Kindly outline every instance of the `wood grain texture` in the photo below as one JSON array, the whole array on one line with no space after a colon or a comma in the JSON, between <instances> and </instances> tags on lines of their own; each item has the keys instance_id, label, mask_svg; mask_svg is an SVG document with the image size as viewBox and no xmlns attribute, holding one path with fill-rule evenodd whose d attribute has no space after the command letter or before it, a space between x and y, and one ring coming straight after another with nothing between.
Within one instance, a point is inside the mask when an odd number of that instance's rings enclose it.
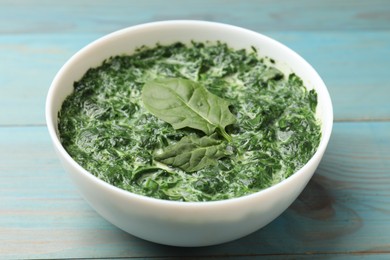
<instances>
[{"instance_id":1,"label":"wood grain texture","mask_svg":"<svg viewBox=\"0 0 390 260\"><path fill-rule=\"evenodd\" d=\"M337 0L323 1L301 0L296 1L282 0L237 1L233 0L165 1L151 0L83 1L73 0L58 2L46 0L0 0L0 259L213 259L217 258L240 259L257 258L274 260L287 259L390 259L390 84L388 79L390 64L390 2L386 0ZM82 199L64 171L54 153L44 123L44 105L47 91L55 74L70 56L90 42L110 32L136 24L167 19L194 19L222 22L241 26L273 37L295 50L314 66L327 84L333 100L336 123L328 149L316 173L302 194L281 216L264 228L242 239L218 246L199 248L178 248L158 245L141 240L118 229L103 219Z\"/></svg>"},{"instance_id":2,"label":"wood grain texture","mask_svg":"<svg viewBox=\"0 0 390 260\"><path fill-rule=\"evenodd\" d=\"M282 0L277 1L267 0L254 1L248 0L237 1L233 0L208 0L192 1L172 0L162 1L154 0L142 1L132 0L128 1L122 0L112 1L108 0L86 1L71 0L54 4L49 0L25 1L2 0L0 12L0 33L4 34L27 33L75 33L98 32L105 33L138 23L160 20L177 19L191 19L215 21L231 23L251 29L265 31L306 30L361 30L365 29L376 30L390 30L390 6L386 0L349 0L339 1L335 0L323 1L300 0L296 1Z\"/></svg>"},{"instance_id":3,"label":"wood grain texture","mask_svg":"<svg viewBox=\"0 0 390 260\"><path fill-rule=\"evenodd\" d=\"M194 256L209 258L219 256L239 257L250 256L266 256L270 259L298 259L315 255L322 259L354 259L354 253L365 257L381 257L390 253L390 228L388 224L390 212L390 174L390 123L358 122L360 123L336 123L329 147L315 175L302 194L287 211L269 225L255 233L237 241L217 246L201 248L178 248L158 245L138 239L116 228L95 213L78 194L75 188L63 171L53 151L45 127L0 127L0 258L12 259L61 258L120 258L124 257L155 258L187 257Z\"/></svg>"}]
</instances>

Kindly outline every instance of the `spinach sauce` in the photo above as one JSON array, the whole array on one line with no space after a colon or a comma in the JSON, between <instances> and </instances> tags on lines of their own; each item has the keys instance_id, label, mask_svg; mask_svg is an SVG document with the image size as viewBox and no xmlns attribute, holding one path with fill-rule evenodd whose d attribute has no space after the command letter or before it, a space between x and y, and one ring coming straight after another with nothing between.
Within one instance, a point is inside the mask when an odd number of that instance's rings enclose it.
<instances>
[{"instance_id":1,"label":"spinach sauce","mask_svg":"<svg viewBox=\"0 0 390 260\"><path fill-rule=\"evenodd\" d=\"M61 142L69 154L83 167L99 178L115 186L134 193L167 200L190 201L212 201L232 198L250 194L282 181L299 169L309 160L316 150L321 137L320 124L315 117L317 102L316 91L306 89L301 79L294 74L285 75L273 66L274 60L259 58L256 50L233 50L223 43L205 43L193 42L189 45L179 43L163 46L141 47L134 54L111 57L98 67L89 69L82 79L74 83L74 92L65 100L59 113L59 130ZM220 135L213 133L206 134L198 129L187 127L175 130L171 124L154 115L146 108L142 98L143 87L151 81L171 78L188 80L204 87L207 91L229 103L229 111L234 117L224 125L223 131L227 141ZM201 167L194 165L187 171L159 159L161 152L174 153L177 147L186 142L201 143L205 140L218 150L213 155L218 154Z\"/></svg>"}]
</instances>

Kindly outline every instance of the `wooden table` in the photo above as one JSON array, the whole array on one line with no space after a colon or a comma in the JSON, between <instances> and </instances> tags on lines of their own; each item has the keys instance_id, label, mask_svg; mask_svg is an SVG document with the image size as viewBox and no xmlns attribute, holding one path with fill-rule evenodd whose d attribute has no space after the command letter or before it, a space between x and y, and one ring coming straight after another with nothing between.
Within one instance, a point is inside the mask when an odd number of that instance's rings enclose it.
<instances>
[{"instance_id":1,"label":"wooden table","mask_svg":"<svg viewBox=\"0 0 390 260\"><path fill-rule=\"evenodd\" d=\"M56 1L0 0L0 259L73 259L163 259L191 257L204 259L213 258L247 259L251 257L269 259L390 259L390 2L385 0L313 1L309 0L295 1L225 1L221 0L175 1L140 0L132 1ZM166 19L195 19L223 22L248 28L271 36L297 51L315 67L326 82L333 100L335 117L334 131L324 158L313 178L301 195L288 210L266 227L242 239L222 245L203 248L177 248L153 244L134 237L118 229L96 214L80 196L61 166L53 151L45 125L44 114L45 97L54 75L69 57L86 44L110 32L135 24Z\"/></svg>"}]
</instances>

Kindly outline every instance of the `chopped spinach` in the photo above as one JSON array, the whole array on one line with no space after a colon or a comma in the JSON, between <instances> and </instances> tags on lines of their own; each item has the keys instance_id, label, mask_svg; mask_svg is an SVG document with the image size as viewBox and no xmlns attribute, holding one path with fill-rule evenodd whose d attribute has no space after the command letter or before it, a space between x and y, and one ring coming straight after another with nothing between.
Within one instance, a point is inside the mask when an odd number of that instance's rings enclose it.
<instances>
[{"instance_id":1,"label":"chopped spinach","mask_svg":"<svg viewBox=\"0 0 390 260\"><path fill-rule=\"evenodd\" d=\"M140 48L132 55L122 55L109 58L98 67L89 69L82 79L74 83L74 92L65 100L59 113L58 127L62 144L71 156L83 167L101 179L120 188L139 194L161 199L185 201L209 201L233 198L253 193L277 183L291 175L305 164L317 149L321 136L320 125L315 116L317 97L315 90L306 90L301 79L296 74L284 75L272 65L278 62L257 57L262 50L233 50L223 43L194 42L188 45L181 43ZM192 91L199 88L204 100L216 96L223 104L220 119L207 126L194 127L193 122L187 122L179 127L151 108L157 104L150 102L149 97L167 90L162 88L173 81ZM190 117L192 112L181 110L173 115ZM166 104L158 104L157 110L162 110ZM143 86L150 89L143 94Z\"/></svg>"}]
</instances>

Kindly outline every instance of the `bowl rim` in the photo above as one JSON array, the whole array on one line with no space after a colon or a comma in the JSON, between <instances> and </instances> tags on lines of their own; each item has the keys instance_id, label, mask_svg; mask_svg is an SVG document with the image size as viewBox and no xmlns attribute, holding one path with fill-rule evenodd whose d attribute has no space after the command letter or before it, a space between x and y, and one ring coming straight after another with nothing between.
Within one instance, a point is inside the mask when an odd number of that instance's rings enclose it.
<instances>
[{"instance_id":1,"label":"bowl rim","mask_svg":"<svg viewBox=\"0 0 390 260\"><path fill-rule=\"evenodd\" d=\"M67 60L56 74L49 88L46 99L45 112L46 123L50 137L57 152L81 174L92 182L116 193L121 196L139 200L143 202L153 204L194 208L201 207L213 207L217 205L223 206L227 204L238 203L258 197L271 192L284 186L298 178L313 164L321 159L322 155L325 151L331 135L333 124L333 107L329 92L323 80L314 68L300 55L282 43L261 33L237 26L224 23L198 20L167 20L165 21L159 21L151 22L130 26L107 34L91 42L80 49ZM56 95L58 83L66 69L77 60L83 53L97 45L102 44L107 40L120 35L130 33L136 30L157 26L172 25L178 25L200 25L234 29L253 34L267 40L291 53L292 55L311 70L310 73L320 81L322 86L320 86L326 105L325 119L321 120L321 124L327 124L322 129L322 134L321 139L316 151L310 159L303 166L288 177L281 181L271 186L253 193L238 197L228 199L213 201L188 201L190 202L168 200L150 197L124 190L106 182L97 177L77 163L68 153L63 146L57 133L57 128L52 118L54 102L52 98ZM58 111L55 112L58 117Z\"/></svg>"}]
</instances>

